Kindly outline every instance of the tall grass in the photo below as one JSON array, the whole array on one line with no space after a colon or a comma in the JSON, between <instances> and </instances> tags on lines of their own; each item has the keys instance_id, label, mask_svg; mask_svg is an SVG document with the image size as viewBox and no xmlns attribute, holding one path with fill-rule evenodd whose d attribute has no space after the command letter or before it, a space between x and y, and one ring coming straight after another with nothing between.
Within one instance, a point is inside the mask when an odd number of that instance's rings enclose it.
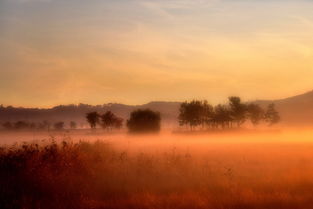
<instances>
[{"instance_id":1,"label":"tall grass","mask_svg":"<svg viewBox=\"0 0 313 209\"><path fill-rule=\"evenodd\" d=\"M313 202L313 154L308 146L288 147L283 147L275 145L260 147L221 147L214 147L202 153L195 150L187 151L175 148L163 149L156 151L147 150L143 151L132 151L115 148L105 142L82 142L74 143L65 141L61 143L52 142L48 145L26 144L20 146L2 147L0 151L0 208L42 208L46 209L115 208L154 209L177 208L192 209L196 208L229 209L249 208L258 209L265 208L272 209L283 208L287 209L312 208Z\"/></svg>"}]
</instances>

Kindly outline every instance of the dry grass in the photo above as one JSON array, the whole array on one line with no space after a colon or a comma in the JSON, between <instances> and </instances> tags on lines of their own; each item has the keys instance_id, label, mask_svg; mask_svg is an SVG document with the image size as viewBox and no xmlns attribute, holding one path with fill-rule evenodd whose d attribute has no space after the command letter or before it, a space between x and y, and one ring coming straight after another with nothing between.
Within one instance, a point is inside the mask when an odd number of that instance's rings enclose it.
<instances>
[{"instance_id":1,"label":"dry grass","mask_svg":"<svg viewBox=\"0 0 313 209\"><path fill-rule=\"evenodd\" d=\"M196 208L229 209L249 208L258 209L283 209L312 208L313 202L313 146L308 143L230 143L177 146L172 145L155 147L149 146L143 146L137 149L116 146L103 142L66 142L58 143L52 142L47 145L25 144L21 146L3 147L0 151L0 202L1 208L43 208L47 209L84 208L144 208L155 209L177 208L192 209Z\"/></svg>"}]
</instances>

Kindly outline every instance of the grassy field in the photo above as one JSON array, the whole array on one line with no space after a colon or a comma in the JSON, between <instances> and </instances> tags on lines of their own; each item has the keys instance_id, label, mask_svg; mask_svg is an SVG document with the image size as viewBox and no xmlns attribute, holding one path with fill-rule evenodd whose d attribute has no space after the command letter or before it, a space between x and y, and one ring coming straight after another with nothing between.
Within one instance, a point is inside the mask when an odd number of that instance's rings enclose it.
<instances>
[{"instance_id":1,"label":"grassy field","mask_svg":"<svg viewBox=\"0 0 313 209\"><path fill-rule=\"evenodd\" d=\"M293 134L234 135L186 136L169 135L163 136L138 136L113 138L109 140L98 141L99 136L85 142L68 138L64 141L53 138L44 142L31 143L31 142L2 146L0 150L0 202L1 208L30 208L77 209L81 208L94 209L106 208L163 209L169 208L186 209L202 208L215 209L276 209L280 208L289 209L311 208L313 204L313 145L310 141L312 134L306 133L305 135Z\"/></svg>"}]
</instances>

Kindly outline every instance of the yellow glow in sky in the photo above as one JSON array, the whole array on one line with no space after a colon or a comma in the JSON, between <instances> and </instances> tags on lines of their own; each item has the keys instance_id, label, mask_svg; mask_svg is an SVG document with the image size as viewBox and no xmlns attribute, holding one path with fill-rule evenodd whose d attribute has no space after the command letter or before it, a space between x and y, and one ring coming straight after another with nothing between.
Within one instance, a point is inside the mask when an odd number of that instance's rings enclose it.
<instances>
[{"instance_id":1,"label":"yellow glow in sky","mask_svg":"<svg viewBox=\"0 0 313 209\"><path fill-rule=\"evenodd\" d=\"M101 104L111 102L118 102L130 104L140 104L154 100L173 101L180 101L197 98L207 99L213 103L223 101L228 95L238 95L248 100L281 98L311 90L313 73L313 2L302 0L297 1L261 0L244 1L236 0L112 0L105 1L95 0L86 1L80 0L5 0L0 2L0 88L0 102L6 105L44 107L60 104L77 103Z\"/></svg>"}]
</instances>

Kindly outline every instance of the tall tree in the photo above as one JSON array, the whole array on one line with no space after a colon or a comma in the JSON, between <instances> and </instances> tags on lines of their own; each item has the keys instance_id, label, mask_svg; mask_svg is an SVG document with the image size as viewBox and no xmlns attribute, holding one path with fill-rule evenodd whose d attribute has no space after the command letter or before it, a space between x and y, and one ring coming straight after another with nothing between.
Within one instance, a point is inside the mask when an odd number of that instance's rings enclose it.
<instances>
[{"instance_id":1,"label":"tall tree","mask_svg":"<svg viewBox=\"0 0 313 209\"><path fill-rule=\"evenodd\" d=\"M224 105L220 104L216 106L215 105L214 112L213 121L215 125L215 126L217 129L220 125L222 129L223 129L230 126L231 118L231 112L227 105Z\"/></svg>"},{"instance_id":2,"label":"tall tree","mask_svg":"<svg viewBox=\"0 0 313 209\"><path fill-rule=\"evenodd\" d=\"M111 111L108 111L106 112L102 115L100 116L101 120L101 126L105 129L107 129L112 128L116 117Z\"/></svg>"},{"instance_id":3,"label":"tall tree","mask_svg":"<svg viewBox=\"0 0 313 209\"><path fill-rule=\"evenodd\" d=\"M277 110L276 112L275 105L274 103L271 104L269 104L266 111L264 115L265 121L267 122L269 126L271 126L279 122L280 120L281 119L279 114Z\"/></svg>"},{"instance_id":4,"label":"tall tree","mask_svg":"<svg viewBox=\"0 0 313 209\"><path fill-rule=\"evenodd\" d=\"M263 120L264 116L264 110L257 104L251 103L247 105L247 108L248 116L251 122L254 126L256 126Z\"/></svg>"},{"instance_id":5,"label":"tall tree","mask_svg":"<svg viewBox=\"0 0 313 209\"><path fill-rule=\"evenodd\" d=\"M123 119L118 117L113 113L111 111L107 111L107 112L100 116L101 120L101 126L105 129L112 129L114 128L119 129L121 128L123 123Z\"/></svg>"},{"instance_id":6,"label":"tall tree","mask_svg":"<svg viewBox=\"0 0 313 209\"><path fill-rule=\"evenodd\" d=\"M194 100L190 102L185 102L181 104L179 111L180 112L179 117L179 123L181 126L184 125L189 125L191 129L203 123L204 119L204 112L203 103L202 101Z\"/></svg>"},{"instance_id":7,"label":"tall tree","mask_svg":"<svg viewBox=\"0 0 313 209\"><path fill-rule=\"evenodd\" d=\"M203 126L205 124L209 126L211 126L213 122L214 114L214 107L211 105L205 100L202 104L203 105L202 109L203 107L202 113L203 111L202 116L202 122Z\"/></svg>"},{"instance_id":8,"label":"tall tree","mask_svg":"<svg viewBox=\"0 0 313 209\"><path fill-rule=\"evenodd\" d=\"M92 129L96 128L96 126L99 121L99 119L100 115L96 112L91 112L86 114L86 118Z\"/></svg>"},{"instance_id":9,"label":"tall tree","mask_svg":"<svg viewBox=\"0 0 313 209\"><path fill-rule=\"evenodd\" d=\"M232 119L237 125L239 127L245 122L246 118L246 116L247 108L245 104L241 103L241 101L240 97L239 97L231 96L233 97L229 97L229 103L231 114Z\"/></svg>"}]
</instances>

